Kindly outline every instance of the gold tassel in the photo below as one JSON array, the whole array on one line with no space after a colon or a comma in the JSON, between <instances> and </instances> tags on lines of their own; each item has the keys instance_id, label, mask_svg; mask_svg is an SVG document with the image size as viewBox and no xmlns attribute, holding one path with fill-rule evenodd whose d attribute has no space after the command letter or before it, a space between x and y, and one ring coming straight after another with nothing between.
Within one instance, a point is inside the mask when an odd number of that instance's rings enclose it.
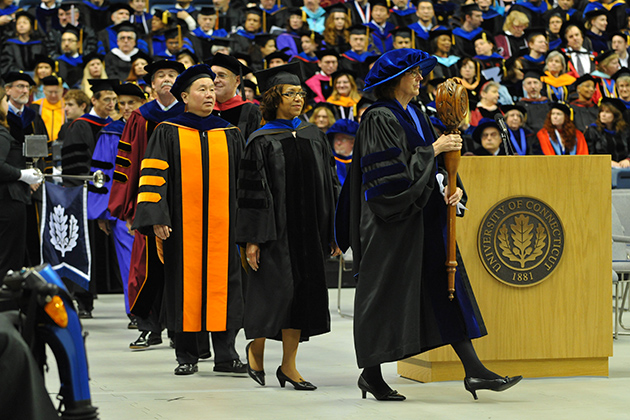
<instances>
[{"instance_id":1,"label":"gold tassel","mask_svg":"<svg viewBox=\"0 0 630 420\"><path fill-rule=\"evenodd\" d=\"M183 43L181 27L180 25L177 25L178 35L178 40L179 50L182 50L183 48Z\"/></svg>"},{"instance_id":2,"label":"gold tassel","mask_svg":"<svg viewBox=\"0 0 630 420\"><path fill-rule=\"evenodd\" d=\"M79 54L82 54L83 50L83 29L80 29L80 33L79 40L78 50Z\"/></svg>"},{"instance_id":3,"label":"gold tassel","mask_svg":"<svg viewBox=\"0 0 630 420\"><path fill-rule=\"evenodd\" d=\"M485 41L487 41L487 36L486 32L482 32L482 39Z\"/></svg>"},{"instance_id":4,"label":"gold tassel","mask_svg":"<svg viewBox=\"0 0 630 420\"><path fill-rule=\"evenodd\" d=\"M280 7L281 7L281 0L277 0L277 6Z\"/></svg>"},{"instance_id":5,"label":"gold tassel","mask_svg":"<svg viewBox=\"0 0 630 420\"><path fill-rule=\"evenodd\" d=\"M34 31L37 31L38 29L38 23L37 19L34 19Z\"/></svg>"},{"instance_id":6,"label":"gold tassel","mask_svg":"<svg viewBox=\"0 0 630 420\"><path fill-rule=\"evenodd\" d=\"M415 31L412 31L411 40L411 48L414 49L415 49L415 40L416 36L415 35Z\"/></svg>"},{"instance_id":7,"label":"gold tassel","mask_svg":"<svg viewBox=\"0 0 630 420\"><path fill-rule=\"evenodd\" d=\"M314 41L315 43L315 32L313 31L311 31L311 33L310 37L313 43Z\"/></svg>"},{"instance_id":8,"label":"gold tassel","mask_svg":"<svg viewBox=\"0 0 630 420\"><path fill-rule=\"evenodd\" d=\"M62 86L63 82L62 84L62 79L59 77L57 77L58 85L61 86Z\"/></svg>"},{"instance_id":9,"label":"gold tassel","mask_svg":"<svg viewBox=\"0 0 630 420\"><path fill-rule=\"evenodd\" d=\"M59 71L59 65L58 61L55 60L55 73L58 73Z\"/></svg>"},{"instance_id":10,"label":"gold tassel","mask_svg":"<svg viewBox=\"0 0 630 420\"><path fill-rule=\"evenodd\" d=\"M168 19L171 17L171 13L167 10L165 10L162 15L162 21L164 25L168 25Z\"/></svg>"},{"instance_id":11,"label":"gold tassel","mask_svg":"<svg viewBox=\"0 0 630 420\"><path fill-rule=\"evenodd\" d=\"M149 2L149 0L145 0L145 12L149 12L150 7Z\"/></svg>"},{"instance_id":12,"label":"gold tassel","mask_svg":"<svg viewBox=\"0 0 630 420\"><path fill-rule=\"evenodd\" d=\"M451 41L454 46L455 44L455 38L453 34L451 34Z\"/></svg>"},{"instance_id":13,"label":"gold tassel","mask_svg":"<svg viewBox=\"0 0 630 420\"><path fill-rule=\"evenodd\" d=\"M391 7L391 1L389 0L387 0L387 6L389 10Z\"/></svg>"},{"instance_id":14,"label":"gold tassel","mask_svg":"<svg viewBox=\"0 0 630 420\"><path fill-rule=\"evenodd\" d=\"M267 14L265 10L263 10L262 13L262 30L263 32L267 32L266 23L266 14Z\"/></svg>"},{"instance_id":15,"label":"gold tassel","mask_svg":"<svg viewBox=\"0 0 630 420\"><path fill-rule=\"evenodd\" d=\"M215 10L216 16L216 20L214 30L218 30L219 28L219 12L216 8Z\"/></svg>"},{"instance_id":16,"label":"gold tassel","mask_svg":"<svg viewBox=\"0 0 630 420\"><path fill-rule=\"evenodd\" d=\"M303 9L302 12L302 20L303 22L307 22L307 15L305 11Z\"/></svg>"}]
</instances>

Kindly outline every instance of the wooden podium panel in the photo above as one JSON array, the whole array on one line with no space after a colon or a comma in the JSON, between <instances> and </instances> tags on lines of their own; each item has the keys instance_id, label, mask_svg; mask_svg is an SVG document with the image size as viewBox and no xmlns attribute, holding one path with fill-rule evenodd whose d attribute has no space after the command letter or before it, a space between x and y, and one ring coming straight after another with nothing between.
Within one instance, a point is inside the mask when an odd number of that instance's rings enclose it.
<instances>
[{"instance_id":1,"label":"wooden podium panel","mask_svg":"<svg viewBox=\"0 0 630 420\"><path fill-rule=\"evenodd\" d=\"M610 156L507 156L503 157L462 157L459 172L469 198L465 217L458 219L457 230L458 244L489 335L473 341L479 356L488 368L502 375L522 375L526 377L569 376L608 376L608 357L612 356L611 247L611 213ZM529 287L518 287L505 284L489 274L481 260L477 244L480 224L488 211L499 202L513 196L529 196L544 202L556 212L564 228L564 252L557 266L545 280ZM424 382L464 379L464 370L451 346L445 346L398 362L398 373L404 377Z\"/></svg>"}]
</instances>

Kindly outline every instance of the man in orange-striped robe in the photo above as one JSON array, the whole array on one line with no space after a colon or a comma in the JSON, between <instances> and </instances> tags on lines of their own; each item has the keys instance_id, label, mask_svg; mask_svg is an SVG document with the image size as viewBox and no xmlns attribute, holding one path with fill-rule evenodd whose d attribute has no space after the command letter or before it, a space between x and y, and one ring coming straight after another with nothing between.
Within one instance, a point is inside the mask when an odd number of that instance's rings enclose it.
<instances>
[{"instance_id":1,"label":"man in orange-striped robe","mask_svg":"<svg viewBox=\"0 0 630 420\"><path fill-rule=\"evenodd\" d=\"M196 332L225 331L242 327L243 304L239 255L234 235L236 200L235 196L237 167L245 142L238 128L211 114L216 99L213 80L215 76L208 65L198 65L190 68L180 75L171 89L176 98L186 104L186 112L157 126L151 138L142 164L137 207L133 227L144 234L153 235L162 240L165 272L164 296L167 328L175 332L176 356L179 364L175 371L176 376L196 373L198 358Z\"/></svg>"}]
</instances>

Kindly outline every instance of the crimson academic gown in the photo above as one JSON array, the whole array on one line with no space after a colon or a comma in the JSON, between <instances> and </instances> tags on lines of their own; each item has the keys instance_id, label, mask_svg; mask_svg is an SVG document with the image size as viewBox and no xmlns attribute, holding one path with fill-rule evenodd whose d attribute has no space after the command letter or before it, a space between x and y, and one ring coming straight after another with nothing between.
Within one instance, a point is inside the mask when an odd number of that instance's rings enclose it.
<instances>
[{"instance_id":1,"label":"crimson academic gown","mask_svg":"<svg viewBox=\"0 0 630 420\"><path fill-rule=\"evenodd\" d=\"M222 119L212 116L203 118L191 113L185 113L158 126L151 137L142 164L138 201L133 227L148 235L153 235L153 225L166 225L172 229L170 237L163 241L165 278L164 285L165 311L167 328L174 332L224 331L242 327L243 303L239 252L235 241L236 189L237 169L245 142L239 130Z\"/></svg>"},{"instance_id":2,"label":"crimson academic gown","mask_svg":"<svg viewBox=\"0 0 630 420\"><path fill-rule=\"evenodd\" d=\"M158 124L167 119L178 115L184 111L184 105L180 103L174 105L166 111L162 110L155 100L142 106L133 112L125 126L118 147L118 151L108 207L112 216L124 221L133 220L135 216L139 180L142 160L145 154L149 138ZM157 256L155 240L146 241L146 237L136 230L132 251L131 263L128 284L128 295L130 311L135 315L144 318L148 317L156 299L160 299L159 294L162 288L163 272L162 264ZM156 280L144 287L146 280L150 277Z\"/></svg>"}]
</instances>

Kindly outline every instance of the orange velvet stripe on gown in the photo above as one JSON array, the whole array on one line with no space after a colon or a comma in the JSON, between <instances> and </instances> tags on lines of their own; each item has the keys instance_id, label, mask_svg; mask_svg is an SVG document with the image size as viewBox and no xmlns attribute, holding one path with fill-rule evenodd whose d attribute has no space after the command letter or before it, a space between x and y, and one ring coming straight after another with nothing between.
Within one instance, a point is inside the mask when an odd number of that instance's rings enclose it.
<instances>
[{"instance_id":1,"label":"orange velvet stripe on gown","mask_svg":"<svg viewBox=\"0 0 630 420\"><path fill-rule=\"evenodd\" d=\"M203 226L204 217L203 170L202 156L203 152L199 131L179 126L180 151L181 155L181 173L183 244L183 331L201 331L203 315L203 282L205 276L206 281L205 306L206 331L226 331L227 321L229 234L229 155L226 136L223 130L206 131L208 148L207 209L207 226ZM204 232L208 233L204 242Z\"/></svg>"}]
</instances>

